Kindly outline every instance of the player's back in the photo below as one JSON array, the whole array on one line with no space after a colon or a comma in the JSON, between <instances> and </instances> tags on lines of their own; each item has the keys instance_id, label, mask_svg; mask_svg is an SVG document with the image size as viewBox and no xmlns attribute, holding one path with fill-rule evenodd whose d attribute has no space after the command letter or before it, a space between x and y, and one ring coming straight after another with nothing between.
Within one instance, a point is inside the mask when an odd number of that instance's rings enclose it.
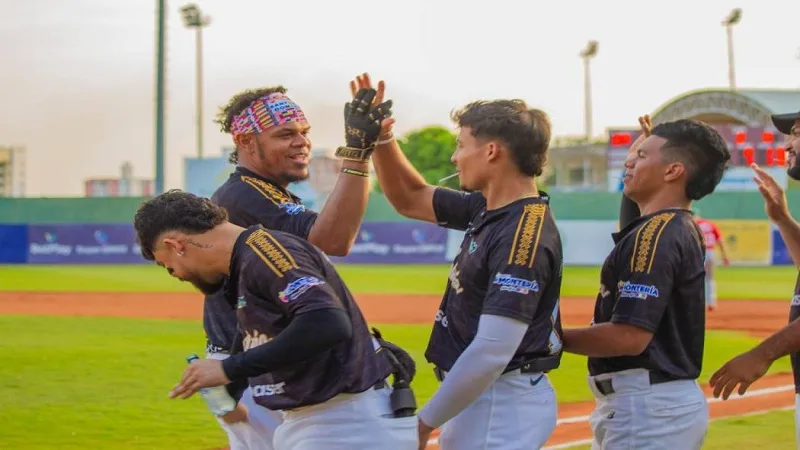
<instances>
[{"instance_id":1,"label":"player's back","mask_svg":"<svg viewBox=\"0 0 800 450\"><path fill-rule=\"evenodd\" d=\"M248 228L237 241L232 262L231 281L236 283L236 290L227 293L244 301L237 310L240 325L245 333L245 342L257 335L263 335L267 340L275 337L287 327L295 315L323 308L341 308L348 316L352 329L352 337L311 359L251 380L257 403L272 409L294 408L323 402L340 393L358 393L370 388L389 374L389 367L376 351L365 320L351 293L324 253L306 240L289 233L265 229L258 225ZM262 393L258 386L281 386L278 393L272 388Z\"/></svg>"}]
</instances>

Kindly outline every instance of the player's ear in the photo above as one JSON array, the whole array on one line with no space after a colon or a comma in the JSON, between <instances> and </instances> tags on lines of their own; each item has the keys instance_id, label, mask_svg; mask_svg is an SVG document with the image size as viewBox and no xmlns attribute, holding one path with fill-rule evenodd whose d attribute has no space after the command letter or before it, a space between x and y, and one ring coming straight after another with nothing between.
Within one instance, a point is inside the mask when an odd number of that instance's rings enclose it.
<instances>
[{"instance_id":1,"label":"player's ear","mask_svg":"<svg viewBox=\"0 0 800 450\"><path fill-rule=\"evenodd\" d=\"M485 153L487 162L492 162L496 160L499 156L500 148L497 142L493 141L488 141L485 147Z\"/></svg>"},{"instance_id":2,"label":"player's ear","mask_svg":"<svg viewBox=\"0 0 800 450\"><path fill-rule=\"evenodd\" d=\"M238 150L253 154L256 148L256 134L247 133L245 134L241 134L234 137L234 142Z\"/></svg>"},{"instance_id":3,"label":"player's ear","mask_svg":"<svg viewBox=\"0 0 800 450\"><path fill-rule=\"evenodd\" d=\"M179 256L183 256L184 252L184 246L182 241L172 238L167 237L163 239L163 243L175 253Z\"/></svg>"},{"instance_id":4,"label":"player's ear","mask_svg":"<svg viewBox=\"0 0 800 450\"><path fill-rule=\"evenodd\" d=\"M681 176L685 174L686 170L685 166L682 163L676 162L667 165L664 174L664 181L674 181L681 177Z\"/></svg>"}]
</instances>

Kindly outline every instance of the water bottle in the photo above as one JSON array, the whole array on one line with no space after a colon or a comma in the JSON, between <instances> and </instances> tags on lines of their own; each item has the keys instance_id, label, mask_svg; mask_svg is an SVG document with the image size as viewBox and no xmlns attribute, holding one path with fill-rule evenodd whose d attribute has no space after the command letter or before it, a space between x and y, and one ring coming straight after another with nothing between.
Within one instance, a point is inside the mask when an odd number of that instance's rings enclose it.
<instances>
[{"instance_id":1,"label":"water bottle","mask_svg":"<svg viewBox=\"0 0 800 450\"><path fill-rule=\"evenodd\" d=\"M232 411L236 408L237 402L228 392L225 386L215 386L217 387L203 388L199 389L199 392L207 404L212 413L218 416L222 416ZM200 358L196 355L192 355L186 359L189 364Z\"/></svg>"}]
</instances>

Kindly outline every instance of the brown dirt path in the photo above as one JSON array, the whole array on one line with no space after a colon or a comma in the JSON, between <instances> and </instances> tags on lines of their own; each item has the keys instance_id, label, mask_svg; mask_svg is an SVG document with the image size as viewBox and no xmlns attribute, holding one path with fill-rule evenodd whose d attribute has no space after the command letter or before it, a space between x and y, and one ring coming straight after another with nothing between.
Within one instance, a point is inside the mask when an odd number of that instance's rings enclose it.
<instances>
[{"instance_id":1,"label":"brown dirt path","mask_svg":"<svg viewBox=\"0 0 800 450\"><path fill-rule=\"evenodd\" d=\"M196 293L145 294L139 293L62 293L0 292L0 314L34 314L66 316L123 317L170 319L200 319L202 315L202 297ZM739 331L762 337L773 332L788 323L788 305L782 301L721 301L717 310L706 315L708 329ZM377 323L431 324L439 303L439 296L405 295L361 295L357 299L368 321ZM753 412L792 406L794 402L794 391L770 389L792 385L792 377L788 374L778 374L763 378L749 389L757 395L720 402L711 400L711 418L725 417ZM560 423L547 445L551 445L591 438L591 434L586 417L593 410L594 402L559 404ZM572 327L590 323L595 299L579 298L564 298L561 303L562 321ZM438 447L434 443L427 448Z\"/></svg>"}]
</instances>

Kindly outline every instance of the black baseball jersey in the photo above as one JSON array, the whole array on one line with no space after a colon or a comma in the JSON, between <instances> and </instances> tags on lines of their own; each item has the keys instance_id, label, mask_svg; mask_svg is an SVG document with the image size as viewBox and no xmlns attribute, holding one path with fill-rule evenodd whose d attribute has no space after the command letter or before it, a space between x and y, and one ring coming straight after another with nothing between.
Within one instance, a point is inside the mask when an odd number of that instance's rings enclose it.
<instances>
[{"instance_id":1,"label":"black baseball jersey","mask_svg":"<svg viewBox=\"0 0 800 450\"><path fill-rule=\"evenodd\" d=\"M277 230L293 234L306 239L318 213L306 209L297 197L271 180L262 177L242 167L237 167L225 183L216 190L210 199L215 203L225 208L229 215L229 221L239 226L245 227L260 224L271 230ZM205 297L204 306L203 323L208 342L207 350L212 352L227 351L231 348L237 329L237 322L235 309L225 298L222 291Z\"/></svg>"},{"instance_id":2,"label":"black baseball jersey","mask_svg":"<svg viewBox=\"0 0 800 450\"><path fill-rule=\"evenodd\" d=\"M700 374L704 347L705 327L705 275L704 262L705 250L702 234L689 211L681 209L666 209L636 219L619 232L612 235L616 245L606 259L601 270L601 286L596 301L593 324L609 322L636 326L654 333L652 340L641 355L604 358L588 358L588 364L590 375L640 368L656 371L676 379L696 379Z\"/></svg>"},{"instance_id":3,"label":"black baseball jersey","mask_svg":"<svg viewBox=\"0 0 800 450\"><path fill-rule=\"evenodd\" d=\"M789 323L790 323L800 318L800 274L799 272L797 279L791 303L789 319ZM796 392L800 393L800 353L792 353L790 357L794 377L795 389Z\"/></svg>"},{"instance_id":4,"label":"black baseball jersey","mask_svg":"<svg viewBox=\"0 0 800 450\"><path fill-rule=\"evenodd\" d=\"M349 291L325 255L306 240L291 234L277 231L268 231L259 225L249 227L237 240L231 260L231 272L226 294L236 299L236 313L244 335L242 344L245 351L268 342L286 328L298 314L326 308L337 308L346 312L352 324L352 339L339 344L315 357L289 367L248 379L256 402L269 409L281 410L321 403L341 393L359 393L371 388L390 374L389 364L377 353L365 319Z\"/></svg>"},{"instance_id":5,"label":"black baseball jersey","mask_svg":"<svg viewBox=\"0 0 800 450\"><path fill-rule=\"evenodd\" d=\"M427 360L443 370L448 371L477 334L479 318L483 314L503 316L526 322L529 326L521 344L506 370L512 370L535 358L555 355L560 358L562 346L562 333L559 309L559 300L563 261L561 239L549 207L548 195L520 199L501 208L487 211L485 198L479 193L467 193L438 187L432 200L437 220L441 226L466 231L460 250L452 265L447 286L435 322L426 354Z\"/></svg>"}]
</instances>

